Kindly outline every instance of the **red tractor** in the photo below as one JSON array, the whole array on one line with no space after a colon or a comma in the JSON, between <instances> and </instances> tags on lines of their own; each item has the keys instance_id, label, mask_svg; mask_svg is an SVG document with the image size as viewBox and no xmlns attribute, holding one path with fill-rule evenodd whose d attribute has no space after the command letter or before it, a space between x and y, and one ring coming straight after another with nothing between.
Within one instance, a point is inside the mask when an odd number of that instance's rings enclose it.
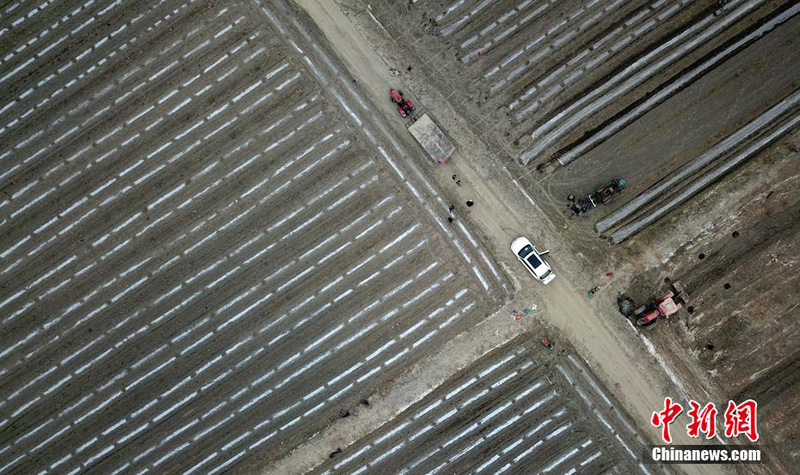
<instances>
[{"instance_id":1,"label":"red tractor","mask_svg":"<svg viewBox=\"0 0 800 475\"><path fill-rule=\"evenodd\" d=\"M619 297L618 302L621 313L626 316L630 316L633 312L633 317L637 324L645 329L650 329L656 326L659 319L667 318L677 313L687 301L688 297L681 286L677 283L673 283L669 291L631 312L633 308L633 303L628 297Z\"/></svg>"},{"instance_id":2,"label":"red tractor","mask_svg":"<svg viewBox=\"0 0 800 475\"><path fill-rule=\"evenodd\" d=\"M407 117L412 114L414 110L414 106L412 102L404 98L402 91L395 89L390 89L390 100L397 105L399 114L403 117Z\"/></svg>"}]
</instances>

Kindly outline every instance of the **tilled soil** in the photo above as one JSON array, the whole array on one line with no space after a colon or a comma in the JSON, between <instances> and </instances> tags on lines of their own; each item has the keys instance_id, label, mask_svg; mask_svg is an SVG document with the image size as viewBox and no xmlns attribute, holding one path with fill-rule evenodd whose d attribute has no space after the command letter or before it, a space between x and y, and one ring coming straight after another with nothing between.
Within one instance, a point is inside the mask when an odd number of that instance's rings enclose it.
<instances>
[{"instance_id":1,"label":"tilled soil","mask_svg":"<svg viewBox=\"0 0 800 475\"><path fill-rule=\"evenodd\" d=\"M283 36L272 12L248 1L227 5L189 1L182 4L74 5L71 13L17 4L5 7L6 44L26 44L4 58L2 81L9 85L4 96L2 140L2 348L0 352L2 473L220 473L256 453L274 461L453 336L484 318L506 294L505 282L466 229L446 228L429 203L438 203L435 189L400 162L405 151L365 123L370 107L343 86L332 86L338 67L327 58L298 53L300 38ZM40 41L36 34L47 31L52 36Z\"/></svg>"},{"instance_id":2,"label":"tilled soil","mask_svg":"<svg viewBox=\"0 0 800 475\"><path fill-rule=\"evenodd\" d=\"M606 471L628 473L645 469L638 460L643 440L592 377L582 362L566 348L550 349L521 337L492 352L446 382L425 398L358 443L330 454L330 460L312 473L504 473L601 473ZM647 467L649 473L660 473L659 467Z\"/></svg>"},{"instance_id":3,"label":"tilled soil","mask_svg":"<svg viewBox=\"0 0 800 475\"><path fill-rule=\"evenodd\" d=\"M782 147L756 160L703 198L698 207L718 208L732 205L736 211L729 214L722 213L702 229L697 227L692 240L680 246L660 265L635 280L625 292L641 301L655 294L654 289L665 289L664 278L684 284L689 296L686 308L675 320L663 323L649 334L660 350L719 388L717 404L725 406L728 400L741 401L752 398L759 403L759 425L763 442L787 468L796 462L797 454L793 447L798 439L797 379L793 370L798 360L797 347L798 329L791 318L797 307L798 282L796 275L799 222L797 191L798 183L797 152L790 148ZM758 183L766 167L771 167L767 183ZM698 211L690 208L679 214L686 217ZM674 246L676 242L664 243L664 247ZM680 215L670 219L679 222Z\"/></svg>"},{"instance_id":4,"label":"tilled soil","mask_svg":"<svg viewBox=\"0 0 800 475\"><path fill-rule=\"evenodd\" d=\"M775 0L587 2L458 0L454 2L374 2L368 10L380 27L418 61L412 65L494 151L508 161L509 179L494 169L492 183L468 184L496 162L461 165L466 185L493 200L493 186L536 190L531 233L547 236L563 254L559 279L545 291L529 291L510 268L505 239L525 229L517 213L459 209L451 226L440 174L405 135L399 137L364 92L377 86L359 85L310 20L286 2L89 2L10 3L0 8L0 193L0 329L0 473L213 473L247 471L279 462L400 379L506 302L512 290L536 299L581 351L589 350L609 375L609 363L622 362L613 380L631 383L613 391L640 419L655 400L647 379L614 337L622 321L600 322L595 307L610 300L599 294L591 306L575 288L618 263L612 289L624 289L634 270L646 277L628 289L643 298L668 275L688 282L694 309L683 328L674 320L648 335L678 373L714 396L755 397L766 407L764 440L784 470L796 463L797 426L793 306L796 292L796 168L760 157L611 253L589 227L795 91L795 4ZM517 342L472 363L364 440L356 441L321 470L397 434L396 452L351 457L349 470L392 469L407 462L426 468L527 471L518 461L561 472L637 469L639 439L616 402L569 349L558 358L541 347ZM629 193L589 221L566 220L561 199L567 189L587 190L629 168L633 183ZM448 411L432 406L472 380L488 394L479 407L464 397ZM525 361L489 382L486 366L512 355ZM707 228L721 197L734 204L735 218ZM516 401L531 405L467 436L475 421L493 419ZM547 434L527 433L516 421L547 424ZM693 255L702 242L709 259L697 267ZM751 139L776 131L779 124L765 122ZM748 96L728 109L720 105L730 94ZM340 46L347 56L378 44ZM797 110L790 104L780 118L789 124ZM364 13L363 1L350 1L343 6ZM677 141L647 131L668 128ZM764 205L746 207L751 196L763 196ZM490 223L498 229L472 229L473 222ZM591 276L576 277L574 268L593 269ZM542 444L549 454L526 460ZM769 278L750 264L765 261ZM701 108L715 120L696 122ZM560 397L540 405L550 389ZM688 333L693 347L679 352ZM472 132L452 130L460 140ZM567 229L551 233L552 222Z\"/></svg>"}]
</instances>

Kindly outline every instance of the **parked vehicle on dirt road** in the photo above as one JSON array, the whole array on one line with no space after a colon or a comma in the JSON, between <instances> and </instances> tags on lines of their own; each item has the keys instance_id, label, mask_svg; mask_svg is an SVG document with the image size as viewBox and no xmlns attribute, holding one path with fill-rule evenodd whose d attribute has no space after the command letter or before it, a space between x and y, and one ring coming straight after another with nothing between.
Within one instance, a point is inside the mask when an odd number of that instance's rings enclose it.
<instances>
[{"instance_id":1,"label":"parked vehicle on dirt road","mask_svg":"<svg viewBox=\"0 0 800 475\"><path fill-rule=\"evenodd\" d=\"M580 199L571 206L571 210L577 215L584 214L592 210L600 204L606 204L615 196L624 191L626 186L626 181L623 179L615 179L609 184L598 189L594 192ZM570 201L574 201L574 196L570 195Z\"/></svg>"},{"instance_id":2,"label":"parked vehicle on dirt road","mask_svg":"<svg viewBox=\"0 0 800 475\"><path fill-rule=\"evenodd\" d=\"M672 284L670 290L632 312L633 306L633 301L627 297L621 296L618 299L619 308L621 313L627 317L632 315L637 324L644 329L652 329L657 325L658 320L667 318L677 313L688 300L688 296L678 282Z\"/></svg>"},{"instance_id":3,"label":"parked vehicle on dirt road","mask_svg":"<svg viewBox=\"0 0 800 475\"><path fill-rule=\"evenodd\" d=\"M530 273L545 285L551 282L556 277L549 265L543 258L543 256L549 254L549 251L538 251L528 239L524 237L518 237L511 242L511 249L514 254Z\"/></svg>"},{"instance_id":4,"label":"parked vehicle on dirt road","mask_svg":"<svg viewBox=\"0 0 800 475\"><path fill-rule=\"evenodd\" d=\"M390 101L397 106L398 113L404 118L407 118L406 126L411 134L433 160L436 163L441 165L446 163L456 149L450 140L428 114L418 114L413 103L404 97L403 92L397 89L390 88Z\"/></svg>"}]
</instances>

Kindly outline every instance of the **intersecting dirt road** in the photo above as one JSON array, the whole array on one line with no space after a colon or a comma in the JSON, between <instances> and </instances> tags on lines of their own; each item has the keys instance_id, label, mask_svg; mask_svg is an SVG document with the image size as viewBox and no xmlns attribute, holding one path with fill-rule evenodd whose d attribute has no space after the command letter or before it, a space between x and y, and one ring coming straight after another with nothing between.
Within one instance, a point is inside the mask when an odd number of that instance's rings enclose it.
<instances>
[{"instance_id":1,"label":"intersecting dirt road","mask_svg":"<svg viewBox=\"0 0 800 475\"><path fill-rule=\"evenodd\" d=\"M483 147L480 141L459 123L460 119L440 96L438 100L429 93L423 106L450 132L457 149L455 159L435 172L434 176L443 188L451 190L453 203L463 203L465 198L473 198L479 204L465 212L472 223L476 225L494 256L516 278L516 301L533 300L545 308L540 317L560 330L562 337L569 339L592 365L597 374L623 404L639 426L647 427L651 412L661 406L665 395L678 396L674 378L670 379L647 354L642 342L632 334L635 330L623 326L607 324L611 320L621 318L606 309L598 310L572 282L580 267L564 244L560 244L559 233L531 198L522 194L503 171L501 162ZM375 49L376 43L368 40L333 1L299 0L299 4L311 17L346 64L354 78L376 104L386 101L387 87L399 81L389 71L397 65L387 63ZM507 249L509 241L520 234L527 234L553 249L552 259L559 277L548 287L536 286L513 261ZM720 467L696 465L682 468L689 473L719 473ZM678 444L691 442L682 430L672 431ZM452 174L458 175L465 185L456 188L451 179ZM398 136L404 135L400 121L395 121ZM654 428L644 430L651 437L655 435ZM530 225L522 223L537 223L534 230Z\"/></svg>"}]
</instances>

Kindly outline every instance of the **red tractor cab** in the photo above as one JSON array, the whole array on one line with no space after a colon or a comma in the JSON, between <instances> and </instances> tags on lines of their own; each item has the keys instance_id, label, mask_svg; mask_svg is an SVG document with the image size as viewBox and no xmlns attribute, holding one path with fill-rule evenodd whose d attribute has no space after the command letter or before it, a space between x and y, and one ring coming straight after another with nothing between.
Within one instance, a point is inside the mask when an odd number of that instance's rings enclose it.
<instances>
[{"instance_id":1,"label":"red tractor cab","mask_svg":"<svg viewBox=\"0 0 800 475\"><path fill-rule=\"evenodd\" d=\"M414 110L414 106L412 102L404 98L402 91L395 89L390 89L390 101L397 105L399 114L403 117L407 117L412 114Z\"/></svg>"},{"instance_id":2,"label":"red tractor cab","mask_svg":"<svg viewBox=\"0 0 800 475\"><path fill-rule=\"evenodd\" d=\"M676 314L688 300L688 296L678 282L671 284L671 289L662 295L636 309L635 311L631 312L633 308L633 301L627 297L621 296L617 299L621 313L626 316L632 316L637 325L645 329L649 329L654 328L657 324L659 319L667 318Z\"/></svg>"},{"instance_id":3,"label":"red tractor cab","mask_svg":"<svg viewBox=\"0 0 800 475\"><path fill-rule=\"evenodd\" d=\"M681 305L675 301L676 294L672 291L668 291L667 293L657 298L653 302L639 308L634 315L638 325L646 329L652 328L656 325L659 318L666 318L675 314L681 309Z\"/></svg>"}]
</instances>

